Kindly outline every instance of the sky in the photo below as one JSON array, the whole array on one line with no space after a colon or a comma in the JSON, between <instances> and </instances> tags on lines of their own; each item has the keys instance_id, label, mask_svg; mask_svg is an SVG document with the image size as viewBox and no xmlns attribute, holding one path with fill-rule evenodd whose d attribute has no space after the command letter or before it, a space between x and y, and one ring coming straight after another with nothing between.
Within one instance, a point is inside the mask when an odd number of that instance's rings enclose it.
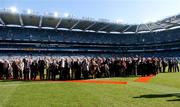
<instances>
[{"instance_id":1,"label":"sky","mask_svg":"<svg viewBox=\"0 0 180 107\"><path fill-rule=\"evenodd\" d=\"M28 9L38 12L38 14L43 14L46 12L58 12L63 17L64 13L68 13L78 18L87 17L93 18L97 20L100 19L107 19L111 21L115 21L117 20L124 23L131 24L137 24L160 20L174 15L180 14L180 0L0 0L0 9L8 8L12 7L12 6L17 8L18 12L21 12Z\"/></svg>"}]
</instances>

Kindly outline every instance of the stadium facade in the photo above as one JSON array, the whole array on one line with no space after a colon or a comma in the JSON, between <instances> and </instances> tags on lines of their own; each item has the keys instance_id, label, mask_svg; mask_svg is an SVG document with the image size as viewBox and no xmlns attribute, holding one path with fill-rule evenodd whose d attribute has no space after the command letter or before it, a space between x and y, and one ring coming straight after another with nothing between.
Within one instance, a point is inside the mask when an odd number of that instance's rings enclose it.
<instances>
[{"instance_id":1,"label":"stadium facade","mask_svg":"<svg viewBox=\"0 0 180 107\"><path fill-rule=\"evenodd\" d=\"M137 55L146 56L165 56L170 57L174 56L179 57L180 53L180 15L173 16L156 22L143 24L136 24L134 25L115 23L107 21L100 21L92 20L85 18L80 19L69 17L55 17L52 15L38 15L31 13L14 13L8 10L0 10L0 54L5 55L25 54L28 55L32 54L33 55L37 54L42 55L92 55L104 55L110 56L114 55L131 56Z\"/></svg>"}]
</instances>

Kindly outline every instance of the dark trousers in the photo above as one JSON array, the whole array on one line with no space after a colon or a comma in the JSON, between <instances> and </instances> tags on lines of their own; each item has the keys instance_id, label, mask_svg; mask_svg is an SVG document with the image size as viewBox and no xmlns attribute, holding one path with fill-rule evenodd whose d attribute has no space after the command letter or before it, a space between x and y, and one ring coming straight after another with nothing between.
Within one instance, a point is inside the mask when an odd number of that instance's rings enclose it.
<instances>
[{"instance_id":1,"label":"dark trousers","mask_svg":"<svg viewBox=\"0 0 180 107\"><path fill-rule=\"evenodd\" d=\"M172 72L172 67L170 66L169 65L168 72Z\"/></svg>"},{"instance_id":2,"label":"dark trousers","mask_svg":"<svg viewBox=\"0 0 180 107\"><path fill-rule=\"evenodd\" d=\"M82 72L84 79L88 79L88 71L87 70L83 70Z\"/></svg>"},{"instance_id":3,"label":"dark trousers","mask_svg":"<svg viewBox=\"0 0 180 107\"><path fill-rule=\"evenodd\" d=\"M64 80L65 73L65 69L61 67L60 69L59 78L60 80Z\"/></svg>"},{"instance_id":4,"label":"dark trousers","mask_svg":"<svg viewBox=\"0 0 180 107\"><path fill-rule=\"evenodd\" d=\"M46 75L46 79L49 80L50 80L51 76L51 72L48 68Z\"/></svg>"},{"instance_id":5,"label":"dark trousers","mask_svg":"<svg viewBox=\"0 0 180 107\"><path fill-rule=\"evenodd\" d=\"M78 68L75 73L75 79L79 80L80 78L81 80L81 72Z\"/></svg>"},{"instance_id":6,"label":"dark trousers","mask_svg":"<svg viewBox=\"0 0 180 107\"><path fill-rule=\"evenodd\" d=\"M31 80L36 80L37 74L37 72L35 71L31 71Z\"/></svg>"},{"instance_id":7,"label":"dark trousers","mask_svg":"<svg viewBox=\"0 0 180 107\"><path fill-rule=\"evenodd\" d=\"M19 71L15 70L13 72L13 79L16 79L17 81L18 77L18 72Z\"/></svg>"},{"instance_id":8,"label":"dark trousers","mask_svg":"<svg viewBox=\"0 0 180 107\"><path fill-rule=\"evenodd\" d=\"M44 69L41 69L40 72L40 80L44 80Z\"/></svg>"},{"instance_id":9,"label":"dark trousers","mask_svg":"<svg viewBox=\"0 0 180 107\"><path fill-rule=\"evenodd\" d=\"M30 70L29 69L25 69L24 72L24 80L29 80L29 74Z\"/></svg>"},{"instance_id":10,"label":"dark trousers","mask_svg":"<svg viewBox=\"0 0 180 107\"><path fill-rule=\"evenodd\" d=\"M50 79L55 80L56 80L56 72L54 71L50 72L52 73L52 78Z\"/></svg>"},{"instance_id":11,"label":"dark trousers","mask_svg":"<svg viewBox=\"0 0 180 107\"><path fill-rule=\"evenodd\" d=\"M164 70L161 72L165 73L165 71L166 67L161 68Z\"/></svg>"},{"instance_id":12,"label":"dark trousers","mask_svg":"<svg viewBox=\"0 0 180 107\"><path fill-rule=\"evenodd\" d=\"M8 73L8 69L3 72L4 77L6 77L6 81L9 77Z\"/></svg>"}]
</instances>

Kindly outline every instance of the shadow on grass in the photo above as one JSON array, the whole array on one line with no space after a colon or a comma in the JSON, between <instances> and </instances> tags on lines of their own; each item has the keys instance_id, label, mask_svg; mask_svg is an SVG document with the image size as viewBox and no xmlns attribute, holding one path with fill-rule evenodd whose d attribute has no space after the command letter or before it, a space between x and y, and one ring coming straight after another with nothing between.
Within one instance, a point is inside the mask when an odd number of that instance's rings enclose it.
<instances>
[{"instance_id":1,"label":"shadow on grass","mask_svg":"<svg viewBox=\"0 0 180 107\"><path fill-rule=\"evenodd\" d=\"M169 101L180 101L180 93L174 93L170 94L153 94L143 95L136 97L132 97L135 98L164 98L171 97L175 97L178 99L166 100Z\"/></svg>"}]
</instances>

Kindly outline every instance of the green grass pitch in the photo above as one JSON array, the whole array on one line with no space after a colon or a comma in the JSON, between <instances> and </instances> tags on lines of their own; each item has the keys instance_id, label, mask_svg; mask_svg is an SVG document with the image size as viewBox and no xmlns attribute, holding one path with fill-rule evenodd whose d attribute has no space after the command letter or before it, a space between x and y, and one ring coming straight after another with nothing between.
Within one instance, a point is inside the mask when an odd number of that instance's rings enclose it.
<instances>
[{"instance_id":1,"label":"green grass pitch","mask_svg":"<svg viewBox=\"0 0 180 107\"><path fill-rule=\"evenodd\" d=\"M180 73L161 73L154 77L147 83L143 83L133 82L138 77L118 78L110 78L110 80L117 81L126 81L129 83L125 85L108 84L104 84L82 83L60 82L54 82L32 81L34 82L28 81L0 81L0 107L180 107Z\"/></svg>"}]
</instances>

